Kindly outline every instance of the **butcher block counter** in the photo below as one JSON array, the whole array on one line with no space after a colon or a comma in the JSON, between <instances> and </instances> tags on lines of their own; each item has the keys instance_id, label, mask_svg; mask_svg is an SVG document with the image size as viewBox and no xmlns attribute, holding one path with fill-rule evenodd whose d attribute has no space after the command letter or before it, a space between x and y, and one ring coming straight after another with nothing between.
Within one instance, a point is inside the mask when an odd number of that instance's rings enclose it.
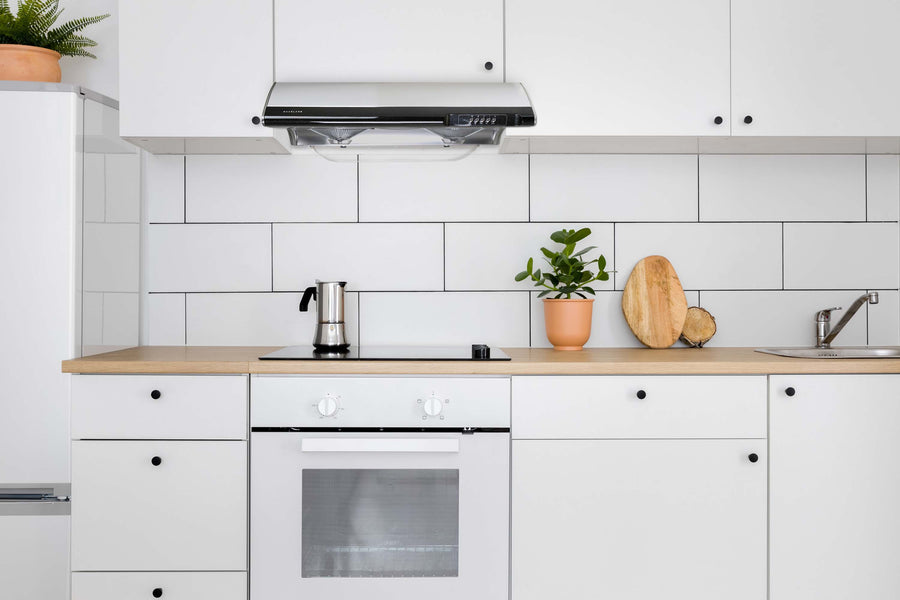
<instances>
[{"instance_id":1,"label":"butcher block counter","mask_svg":"<svg viewBox=\"0 0 900 600\"><path fill-rule=\"evenodd\" d=\"M629 375L644 374L667 375L712 374L819 374L900 373L900 359L804 359L788 358L754 352L753 348L684 348L657 350L641 348L598 348L572 352L561 352L546 348L504 348L511 361L288 361L262 361L257 358L278 348L274 347L217 347L143 346L71 360L62 361L62 370L67 373L152 374L414 374L441 375L451 374L480 375Z\"/></svg>"}]
</instances>

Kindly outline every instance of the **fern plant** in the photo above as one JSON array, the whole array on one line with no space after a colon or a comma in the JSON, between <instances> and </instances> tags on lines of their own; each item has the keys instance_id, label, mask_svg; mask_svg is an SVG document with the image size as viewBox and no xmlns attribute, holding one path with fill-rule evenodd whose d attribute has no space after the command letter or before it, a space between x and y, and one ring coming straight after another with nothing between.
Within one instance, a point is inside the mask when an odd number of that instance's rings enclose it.
<instances>
[{"instance_id":1,"label":"fern plant","mask_svg":"<svg viewBox=\"0 0 900 600\"><path fill-rule=\"evenodd\" d=\"M0 44L16 44L40 47L55 51L64 56L81 56L95 58L97 57L86 49L98 45L95 41L78 34L83 29L107 18L109 14L75 19L54 27L64 10L58 7L59 0L19 0L16 15L10 9L10 0L0 0Z\"/></svg>"}]
</instances>

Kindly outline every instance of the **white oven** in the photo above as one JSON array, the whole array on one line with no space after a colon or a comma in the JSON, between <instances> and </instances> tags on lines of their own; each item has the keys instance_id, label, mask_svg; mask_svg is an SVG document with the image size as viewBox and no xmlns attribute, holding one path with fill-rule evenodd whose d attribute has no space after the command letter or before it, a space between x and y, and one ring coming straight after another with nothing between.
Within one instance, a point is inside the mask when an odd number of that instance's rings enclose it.
<instances>
[{"instance_id":1,"label":"white oven","mask_svg":"<svg viewBox=\"0 0 900 600\"><path fill-rule=\"evenodd\" d=\"M509 378L443 377L344 377L254 376L251 411L251 600L410 600L507 599L509 572Z\"/></svg>"}]
</instances>

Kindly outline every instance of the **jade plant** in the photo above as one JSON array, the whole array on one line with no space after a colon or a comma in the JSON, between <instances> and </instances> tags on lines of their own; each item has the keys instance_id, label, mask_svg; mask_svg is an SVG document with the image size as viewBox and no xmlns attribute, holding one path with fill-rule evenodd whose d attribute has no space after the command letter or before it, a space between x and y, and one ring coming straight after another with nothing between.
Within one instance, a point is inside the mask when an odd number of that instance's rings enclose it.
<instances>
[{"instance_id":1,"label":"jade plant","mask_svg":"<svg viewBox=\"0 0 900 600\"><path fill-rule=\"evenodd\" d=\"M555 293L554 299L571 299L573 294L582 298L586 298L585 294L595 295L595 290L589 285L595 281L609 281L609 274L606 270L606 258L602 255L595 259L585 260L586 254L597 247L591 245L576 252L576 244L589 236L592 232L588 227L577 230L563 229L552 233L550 237L552 241L562 245L562 249L557 251L542 247L541 252L550 269L534 269L534 258L529 258L525 270L515 276L515 281L522 281L529 278L534 282L535 287L545 288L537 297L542 297ZM596 274L591 270L596 268Z\"/></svg>"},{"instance_id":2,"label":"jade plant","mask_svg":"<svg viewBox=\"0 0 900 600\"><path fill-rule=\"evenodd\" d=\"M57 21L65 10L58 7L59 0L19 0L16 15L11 10L9 0L0 0L0 44L14 44L32 46L53 50L64 56L81 56L95 58L97 57L85 49L98 45L95 41L78 34L81 30L106 18L109 14L74 19L55 27Z\"/></svg>"}]
</instances>

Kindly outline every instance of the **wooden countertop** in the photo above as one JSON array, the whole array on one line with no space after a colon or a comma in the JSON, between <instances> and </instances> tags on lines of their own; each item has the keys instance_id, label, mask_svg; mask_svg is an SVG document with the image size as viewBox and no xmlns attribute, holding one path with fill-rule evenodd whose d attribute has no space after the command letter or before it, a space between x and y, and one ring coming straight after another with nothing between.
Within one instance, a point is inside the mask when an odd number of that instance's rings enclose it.
<instances>
[{"instance_id":1,"label":"wooden countertop","mask_svg":"<svg viewBox=\"0 0 900 600\"><path fill-rule=\"evenodd\" d=\"M451 361L260 361L257 357L277 349L273 347L191 347L143 346L62 362L62 370L67 373L146 374L416 374L438 375L451 374L541 375L552 374L583 375L654 374L807 374L900 373L900 359L794 359L753 352L753 348L685 348L656 350L640 348L601 348L572 352L561 352L543 348L503 348L513 360L491 362Z\"/></svg>"}]
</instances>

